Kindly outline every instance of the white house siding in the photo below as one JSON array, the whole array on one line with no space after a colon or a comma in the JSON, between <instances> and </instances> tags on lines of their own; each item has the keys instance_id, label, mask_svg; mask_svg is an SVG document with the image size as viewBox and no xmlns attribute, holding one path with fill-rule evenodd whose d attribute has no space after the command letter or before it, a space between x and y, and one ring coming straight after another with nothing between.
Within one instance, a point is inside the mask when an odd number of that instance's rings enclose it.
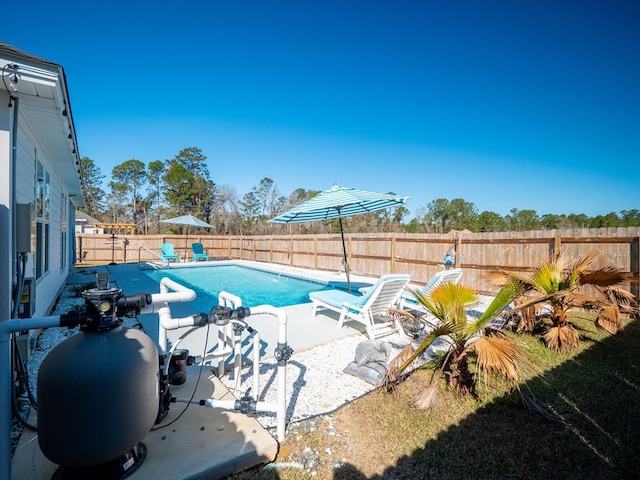
<instances>
[{"instance_id":1,"label":"white house siding","mask_svg":"<svg viewBox=\"0 0 640 480\"><path fill-rule=\"evenodd\" d=\"M17 203L32 203L35 211L36 183L36 167L38 160L50 175L49 258L49 267L36 282L36 301L35 312L36 316L48 314L61 289L69 272L69 258L64 269L60 264L60 234L62 221L61 214L61 205L62 185L57 176L55 167L38 142L36 136L24 119L20 118L18 141L18 164L16 180L17 189L16 196ZM35 233L35 212L32 211L34 220L32 228L32 252L27 263L26 276L35 278L36 274L35 261ZM70 223L68 217L65 222Z\"/></svg>"}]
</instances>

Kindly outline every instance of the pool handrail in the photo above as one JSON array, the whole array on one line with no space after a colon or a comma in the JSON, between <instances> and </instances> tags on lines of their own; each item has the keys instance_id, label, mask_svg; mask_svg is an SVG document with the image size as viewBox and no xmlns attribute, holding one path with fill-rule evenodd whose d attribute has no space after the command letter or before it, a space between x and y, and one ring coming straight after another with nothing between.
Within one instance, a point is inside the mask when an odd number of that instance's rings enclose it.
<instances>
[{"instance_id":1,"label":"pool handrail","mask_svg":"<svg viewBox=\"0 0 640 480\"><path fill-rule=\"evenodd\" d=\"M138 248L138 265L140 265L147 262L143 262L141 258L141 254L143 250L151 254L159 259L158 263L161 267L165 268L169 266L169 261L165 259L164 259L162 255L154 251L143 245Z\"/></svg>"}]
</instances>

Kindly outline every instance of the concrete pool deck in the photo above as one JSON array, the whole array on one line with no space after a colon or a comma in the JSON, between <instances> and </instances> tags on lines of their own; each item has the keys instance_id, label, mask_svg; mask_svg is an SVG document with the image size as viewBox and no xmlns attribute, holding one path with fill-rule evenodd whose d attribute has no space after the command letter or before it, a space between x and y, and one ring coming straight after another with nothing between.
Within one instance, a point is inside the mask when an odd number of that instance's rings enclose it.
<instances>
[{"instance_id":1,"label":"concrete pool deck","mask_svg":"<svg viewBox=\"0 0 640 480\"><path fill-rule=\"evenodd\" d=\"M176 419L172 427L153 430L142 440L148 451L146 459L137 470L127 477L133 479L171 478L176 480L221 478L259 464L274 461L279 447L278 441L254 418L239 412L191 405L182 415L182 404L172 404L168 416L158 427ZM297 353L350 336L366 339L356 325L347 324L341 329L337 329L337 316L334 312L318 313L317 317L311 318L311 303L282 307L287 315L287 344ZM111 285L122 289L124 295L159 292L159 283L144 273L137 263L80 268L69 276L67 283L92 288L95 283L95 273L109 271ZM12 461L13 479L52 479L57 466L45 458L38 446L37 433L24 430ZM262 358L272 357L277 341L277 320L271 315L255 315L246 318L247 323L260 333ZM235 398L220 380L205 369L205 373L197 384L195 399L209 398L226 400ZM181 341L180 348L189 349L192 355L201 354L205 344L213 347L218 333L211 333L207 340L207 328L200 328ZM171 388L175 396L189 395L196 384L199 369L192 365L186 384ZM147 314L137 317L147 333L155 341L158 337L158 314ZM344 282L344 275L297 270L300 275L334 283ZM183 317L197 312L187 303L171 303L172 317ZM168 331L169 340L175 342L191 327ZM371 278L352 276L353 287L372 283ZM243 262L263 269L265 265L254 262ZM283 273L290 271L283 267L274 269ZM37 423L33 412L31 417L32 423ZM217 299L212 299L212 305L217 304ZM220 262L207 262L213 265Z\"/></svg>"}]
</instances>

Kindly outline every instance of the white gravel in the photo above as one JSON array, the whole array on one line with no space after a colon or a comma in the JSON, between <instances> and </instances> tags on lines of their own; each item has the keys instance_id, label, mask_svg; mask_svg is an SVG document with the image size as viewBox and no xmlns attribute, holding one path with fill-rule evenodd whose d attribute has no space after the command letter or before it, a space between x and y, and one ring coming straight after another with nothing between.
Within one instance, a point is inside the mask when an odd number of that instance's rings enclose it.
<instances>
[{"instance_id":1,"label":"white gravel","mask_svg":"<svg viewBox=\"0 0 640 480\"><path fill-rule=\"evenodd\" d=\"M342 371L354 358L354 354L357 344L367 339L361 335L353 335L298 353L294 353L287 363L286 380L287 423L293 422L331 411L373 390L374 386ZM277 363L272 358L260 365L260 391L259 401L276 402L278 392ZM243 370L239 392L234 390L235 380L228 375L220 379L238 398L253 386L252 369L249 367ZM266 428L276 427L276 415L264 413L256 416L257 420Z\"/></svg>"}]
</instances>

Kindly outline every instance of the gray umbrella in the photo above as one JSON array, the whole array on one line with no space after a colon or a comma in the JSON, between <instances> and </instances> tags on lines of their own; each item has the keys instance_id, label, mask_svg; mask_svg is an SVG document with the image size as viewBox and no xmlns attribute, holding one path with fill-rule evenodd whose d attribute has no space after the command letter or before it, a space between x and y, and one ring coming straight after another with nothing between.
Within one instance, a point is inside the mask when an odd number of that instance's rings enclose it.
<instances>
[{"instance_id":1,"label":"gray umbrella","mask_svg":"<svg viewBox=\"0 0 640 480\"><path fill-rule=\"evenodd\" d=\"M372 212L387 208L406 204L410 197L372 192L334 185L331 189L322 192L318 195L269 221L276 223L293 223L334 219L338 217L339 221L343 250L343 260L347 281L348 291L351 292L347 254L342 221L343 217Z\"/></svg>"},{"instance_id":2,"label":"gray umbrella","mask_svg":"<svg viewBox=\"0 0 640 480\"><path fill-rule=\"evenodd\" d=\"M187 226L187 231L185 247L185 256L187 251L189 231L190 227L215 228L214 226L207 223L190 214L159 221L162 223Z\"/></svg>"}]
</instances>

